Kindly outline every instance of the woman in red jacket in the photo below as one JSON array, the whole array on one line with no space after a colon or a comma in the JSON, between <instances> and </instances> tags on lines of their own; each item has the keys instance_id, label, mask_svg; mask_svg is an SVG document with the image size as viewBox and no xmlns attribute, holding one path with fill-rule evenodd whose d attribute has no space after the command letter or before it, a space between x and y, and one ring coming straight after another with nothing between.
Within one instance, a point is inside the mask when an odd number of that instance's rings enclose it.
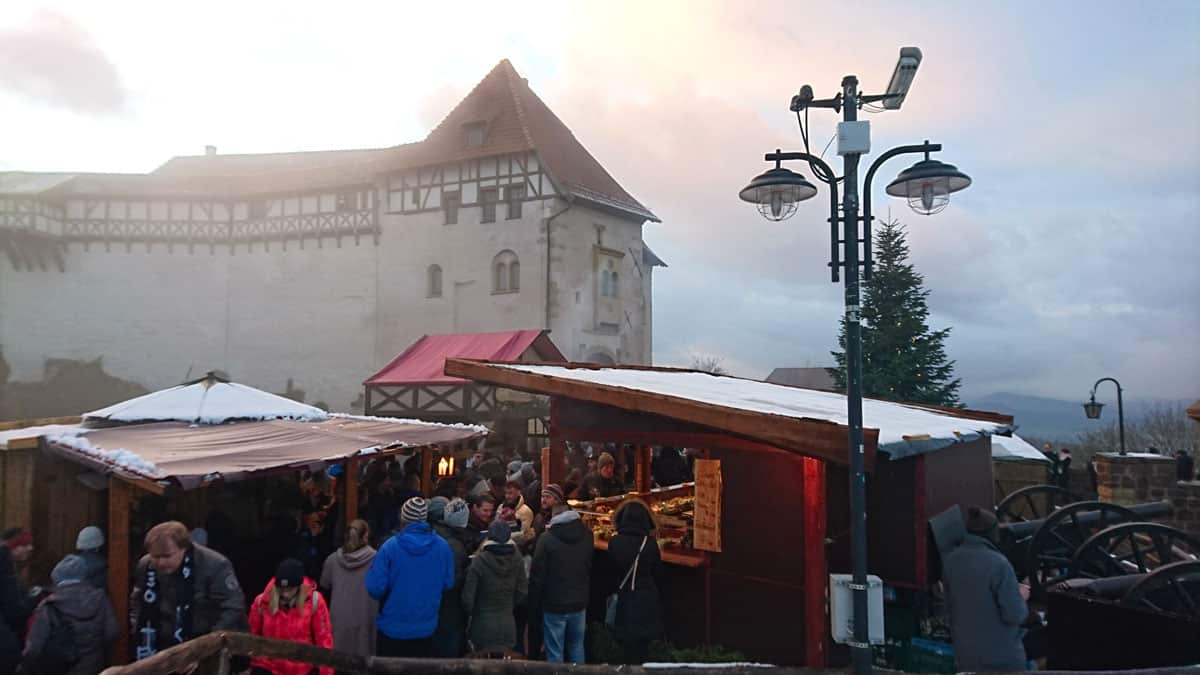
<instances>
[{"instance_id":1,"label":"woman in red jacket","mask_svg":"<svg viewBox=\"0 0 1200 675\"><path fill-rule=\"evenodd\" d=\"M271 638L305 643L328 649L334 646L328 607L313 581L304 577L303 563L290 557L280 563L275 576L251 605L249 620L252 633ZM308 675L313 667L303 663L271 659L256 658L251 661L252 672L258 675ZM320 668L320 675L333 675L332 668Z\"/></svg>"}]
</instances>

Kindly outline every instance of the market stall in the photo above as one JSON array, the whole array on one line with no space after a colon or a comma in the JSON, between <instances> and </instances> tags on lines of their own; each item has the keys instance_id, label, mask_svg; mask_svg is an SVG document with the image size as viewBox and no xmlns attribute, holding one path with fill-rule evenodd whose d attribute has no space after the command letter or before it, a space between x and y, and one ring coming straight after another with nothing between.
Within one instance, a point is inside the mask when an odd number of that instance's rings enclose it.
<instances>
[{"instance_id":1,"label":"market stall","mask_svg":"<svg viewBox=\"0 0 1200 675\"><path fill-rule=\"evenodd\" d=\"M543 482L562 482L567 472L567 447L584 443L619 449L617 456L633 455L632 488L624 495L577 505L594 528L597 549L604 550L610 525L604 518L623 500L635 497L648 501L660 519L659 542L668 576L662 590L668 618L667 637L677 644L722 644L764 661L822 667L839 659L829 643L826 598L827 573L849 571L846 404L842 395L690 371L642 367L600 367L588 365L501 364L448 359L446 374L551 397L551 445L543 454ZM1007 430L1012 418L981 412L932 408L869 400L864 402L865 450L872 475L868 483L868 531L871 570L893 588L916 594L926 590L931 576L925 520L953 504L991 504L992 486L990 433ZM691 448L696 481L656 492L648 473L654 447Z\"/></svg>"}]
</instances>

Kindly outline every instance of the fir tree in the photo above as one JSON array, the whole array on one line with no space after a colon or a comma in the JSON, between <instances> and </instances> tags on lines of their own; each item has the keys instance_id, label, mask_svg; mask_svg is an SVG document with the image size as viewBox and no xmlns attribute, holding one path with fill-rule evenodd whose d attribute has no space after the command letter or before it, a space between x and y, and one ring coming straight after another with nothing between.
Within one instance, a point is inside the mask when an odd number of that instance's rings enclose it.
<instances>
[{"instance_id":1,"label":"fir tree","mask_svg":"<svg viewBox=\"0 0 1200 675\"><path fill-rule=\"evenodd\" d=\"M863 296L861 305L863 358L863 391L865 396L900 401L959 407L958 391L961 383L954 375L954 361L948 360L944 345L951 328L931 332L928 326L927 290L923 289L923 278L908 261L909 250L906 243L904 228L895 220L883 222L874 239L875 260L872 278L862 284ZM845 366L846 329L844 316L838 341L842 351L832 352L838 367L828 370L840 389L846 388Z\"/></svg>"}]
</instances>

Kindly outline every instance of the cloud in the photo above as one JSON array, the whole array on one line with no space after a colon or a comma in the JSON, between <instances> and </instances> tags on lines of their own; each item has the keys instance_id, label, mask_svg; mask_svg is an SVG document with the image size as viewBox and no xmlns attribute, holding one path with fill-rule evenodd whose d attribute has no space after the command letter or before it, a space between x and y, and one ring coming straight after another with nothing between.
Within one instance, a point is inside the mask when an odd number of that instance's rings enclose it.
<instances>
[{"instance_id":1,"label":"cloud","mask_svg":"<svg viewBox=\"0 0 1200 675\"><path fill-rule=\"evenodd\" d=\"M40 10L33 15L26 24L0 31L0 87L22 96L80 114L112 114L124 112L128 104L127 95L116 67L84 27L67 17L48 10Z\"/></svg>"}]
</instances>

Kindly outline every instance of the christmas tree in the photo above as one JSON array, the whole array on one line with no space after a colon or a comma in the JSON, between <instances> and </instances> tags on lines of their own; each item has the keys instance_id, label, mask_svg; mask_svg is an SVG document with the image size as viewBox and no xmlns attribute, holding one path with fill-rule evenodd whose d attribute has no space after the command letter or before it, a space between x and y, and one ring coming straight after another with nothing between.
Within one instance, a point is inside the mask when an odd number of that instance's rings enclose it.
<instances>
[{"instance_id":1,"label":"christmas tree","mask_svg":"<svg viewBox=\"0 0 1200 675\"><path fill-rule=\"evenodd\" d=\"M875 260L871 279L863 283L861 304L863 359L863 396L892 400L959 407L958 391L961 383L953 374L954 362L947 358L944 343L951 329L929 330L927 299L929 292L923 288L923 278L908 261L909 250L906 243L904 228L895 220L883 222L874 239ZM846 326L843 316L839 340L840 351L832 352L838 366L829 371L840 389L846 388L845 368Z\"/></svg>"}]
</instances>

